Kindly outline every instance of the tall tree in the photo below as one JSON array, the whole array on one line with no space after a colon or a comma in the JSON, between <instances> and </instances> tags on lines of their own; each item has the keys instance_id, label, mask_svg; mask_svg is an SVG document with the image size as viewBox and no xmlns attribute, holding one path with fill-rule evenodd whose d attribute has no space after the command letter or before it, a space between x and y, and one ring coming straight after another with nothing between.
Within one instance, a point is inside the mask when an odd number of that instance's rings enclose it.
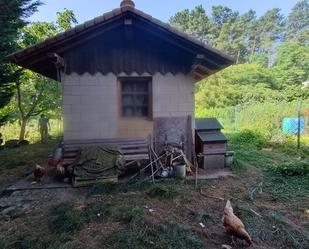
<instances>
[{"instance_id":1,"label":"tall tree","mask_svg":"<svg viewBox=\"0 0 309 249\"><path fill-rule=\"evenodd\" d=\"M17 108L19 112L21 127L19 138L22 141L25 137L27 122L32 118L37 116L42 113L52 112L55 116L61 112L61 89L59 83L28 70L24 70L20 81L15 82ZM73 25L77 23L74 13L70 10L65 9L64 12L57 13L57 19L56 23L36 22L29 26L23 28L20 33L19 45L24 48L56 35L57 33L69 28Z\"/></svg>"},{"instance_id":2,"label":"tall tree","mask_svg":"<svg viewBox=\"0 0 309 249\"><path fill-rule=\"evenodd\" d=\"M277 50L276 57L276 63L274 67L273 66L273 71L276 76L278 82L282 88L295 85L302 86L302 83L309 80L309 45L304 45L300 43L293 43L288 42L280 44Z\"/></svg>"},{"instance_id":3,"label":"tall tree","mask_svg":"<svg viewBox=\"0 0 309 249\"><path fill-rule=\"evenodd\" d=\"M65 8L63 12L57 12L57 18L56 22L58 29L60 32L71 28L74 25L78 23L74 13L73 11Z\"/></svg>"},{"instance_id":4,"label":"tall tree","mask_svg":"<svg viewBox=\"0 0 309 249\"><path fill-rule=\"evenodd\" d=\"M250 11L240 16L237 12L232 12L232 18L229 18L226 23L223 23L220 28L220 32L219 36L215 41L216 47L225 51L236 58L237 63L241 62L245 62L247 60L248 52L248 47L249 35L250 35L249 31L255 19L255 12L251 10ZM218 27L216 24L213 25Z\"/></svg>"},{"instance_id":5,"label":"tall tree","mask_svg":"<svg viewBox=\"0 0 309 249\"><path fill-rule=\"evenodd\" d=\"M211 32L213 33L216 38L220 35L222 27L225 25L230 24L235 22L239 16L239 13L227 7L219 5L220 6L213 6L212 9L212 13L211 18L213 25Z\"/></svg>"},{"instance_id":6,"label":"tall tree","mask_svg":"<svg viewBox=\"0 0 309 249\"><path fill-rule=\"evenodd\" d=\"M284 17L281 13L281 9L275 8L268 11L262 16L258 19L255 25L255 33L253 37L253 42L251 42L252 46L253 46L251 50L253 55L256 53L261 54L266 54L268 57L268 63L269 67L273 64L271 59L274 53L275 45L276 43L281 41L282 39L285 24Z\"/></svg>"},{"instance_id":7,"label":"tall tree","mask_svg":"<svg viewBox=\"0 0 309 249\"><path fill-rule=\"evenodd\" d=\"M10 100L13 95L13 91L12 84L19 80L20 75L20 71L16 69L16 67L10 64L5 60L5 56L17 50L18 48L17 40L18 34L18 30L27 25L26 19L33 13L37 11L37 7L42 3L40 1L24 0L0 0L0 67L0 108L2 108L9 103ZM8 118L4 116L0 116L0 125Z\"/></svg>"},{"instance_id":8,"label":"tall tree","mask_svg":"<svg viewBox=\"0 0 309 249\"><path fill-rule=\"evenodd\" d=\"M213 38L213 36L211 32L212 23L207 15L205 10L201 4L194 9L190 11L187 9L183 11L176 13L176 15L170 18L170 23L174 26L194 36L198 39L207 43L212 44Z\"/></svg>"},{"instance_id":9,"label":"tall tree","mask_svg":"<svg viewBox=\"0 0 309 249\"><path fill-rule=\"evenodd\" d=\"M308 0L303 0L299 2L293 7L293 8L288 18L287 25L287 29L285 37L286 42L287 41L294 42L298 42L304 44L309 45L309 4Z\"/></svg>"}]
</instances>

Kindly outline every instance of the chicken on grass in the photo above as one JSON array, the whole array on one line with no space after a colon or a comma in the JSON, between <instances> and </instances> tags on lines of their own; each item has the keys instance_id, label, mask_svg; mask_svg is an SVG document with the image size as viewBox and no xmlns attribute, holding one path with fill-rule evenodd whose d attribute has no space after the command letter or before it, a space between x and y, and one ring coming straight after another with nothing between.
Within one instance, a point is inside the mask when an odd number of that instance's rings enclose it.
<instances>
[{"instance_id":1,"label":"chicken on grass","mask_svg":"<svg viewBox=\"0 0 309 249\"><path fill-rule=\"evenodd\" d=\"M232 241L234 236L235 237L239 239L244 240L250 245L252 245L253 241L249 234L248 233L245 229L245 227L242 221L234 214L232 206L229 200L228 200L225 207L224 212L222 219L223 224L228 235L232 236Z\"/></svg>"},{"instance_id":2,"label":"chicken on grass","mask_svg":"<svg viewBox=\"0 0 309 249\"><path fill-rule=\"evenodd\" d=\"M45 168L44 168L41 166L37 164L36 165L34 171L34 181L36 182L40 182L45 173Z\"/></svg>"}]
</instances>

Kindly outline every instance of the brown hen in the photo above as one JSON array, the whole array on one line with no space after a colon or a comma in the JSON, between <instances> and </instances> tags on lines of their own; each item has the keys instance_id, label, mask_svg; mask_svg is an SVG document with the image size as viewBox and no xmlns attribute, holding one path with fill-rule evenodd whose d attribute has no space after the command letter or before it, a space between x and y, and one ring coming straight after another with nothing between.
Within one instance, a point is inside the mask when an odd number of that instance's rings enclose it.
<instances>
[{"instance_id":1,"label":"brown hen","mask_svg":"<svg viewBox=\"0 0 309 249\"><path fill-rule=\"evenodd\" d=\"M223 224L227 233L232 236L233 240L233 236L239 239L244 240L251 246L253 242L252 239L245 229L245 227L242 221L234 214L233 209L229 200L228 200L225 207L224 212L222 219Z\"/></svg>"},{"instance_id":2,"label":"brown hen","mask_svg":"<svg viewBox=\"0 0 309 249\"><path fill-rule=\"evenodd\" d=\"M44 168L41 166L37 164L36 165L34 171L35 182L36 181L41 181L41 178L44 176L45 172L45 168Z\"/></svg>"}]
</instances>

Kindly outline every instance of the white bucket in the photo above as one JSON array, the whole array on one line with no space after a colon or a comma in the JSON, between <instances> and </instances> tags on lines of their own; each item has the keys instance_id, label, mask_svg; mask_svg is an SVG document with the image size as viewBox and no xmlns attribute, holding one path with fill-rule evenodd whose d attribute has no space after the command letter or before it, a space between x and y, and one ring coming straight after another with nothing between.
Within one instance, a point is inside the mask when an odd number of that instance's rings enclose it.
<instances>
[{"instance_id":1,"label":"white bucket","mask_svg":"<svg viewBox=\"0 0 309 249\"><path fill-rule=\"evenodd\" d=\"M230 151L226 153L225 158L225 167L231 167L233 165L233 161L234 153L233 151Z\"/></svg>"}]
</instances>

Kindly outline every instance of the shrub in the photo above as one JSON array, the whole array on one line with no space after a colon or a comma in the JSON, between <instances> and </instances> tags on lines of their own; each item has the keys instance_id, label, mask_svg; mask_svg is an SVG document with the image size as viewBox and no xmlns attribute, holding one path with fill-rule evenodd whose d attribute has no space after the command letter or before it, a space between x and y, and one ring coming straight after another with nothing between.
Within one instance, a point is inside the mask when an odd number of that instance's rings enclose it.
<instances>
[{"instance_id":1,"label":"shrub","mask_svg":"<svg viewBox=\"0 0 309 249\"><path fill-rule=\"evenodd\" d=\"M280 164L270 169L273 171L282 175L283 176L302 176L309 175L309 164L306 162L298 161L294 161L296 162L292 162L284 163Z\"/></svg>"},{"instance_id":2,"label":"shrub","mask_svg":"<svg viewBox=\"0 0 309 249\"><path fill-rule=\"evenodd\" d=\"M254 146L260 148L266 145L267 143L267 141L265 137L260 133L256 131L248 130L244 130L232 136L231 137L231 142L234 144L249 146Z\"/></svg>"}]
</instances>

